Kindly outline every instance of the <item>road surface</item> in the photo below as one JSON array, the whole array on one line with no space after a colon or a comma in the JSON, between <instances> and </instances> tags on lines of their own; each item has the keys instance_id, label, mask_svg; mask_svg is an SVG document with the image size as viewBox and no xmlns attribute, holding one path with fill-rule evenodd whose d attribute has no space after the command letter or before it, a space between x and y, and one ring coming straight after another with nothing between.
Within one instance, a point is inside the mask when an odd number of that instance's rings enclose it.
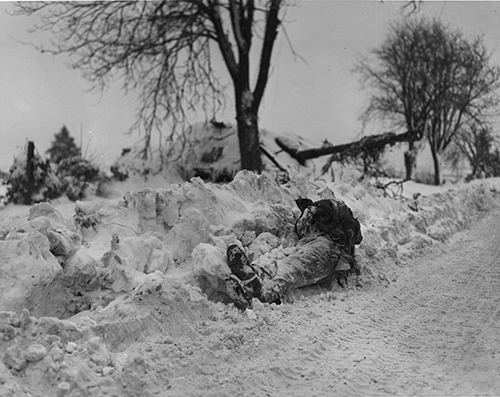
<instances>
[{"instance_id":1,"label":"road surface","mask_svg":"<svg viewBox=\"0 0 500 397\"><path fill-rule=\"evenodd\" d=\"M170 373L168 391L160 387L161 395L256 395L309 396L340 395L500 395L500 221L500 210L494 210L467 230L457 234L446 245L435 248L426 256L405 264L397 280L385 286L377 283L363 288L351 288L345 291L317 294L280 306L255 308L258 320L244 329L240 326L224 333L223 326L211 333L183 358L182 367Z\"/></svg>"}]
</instances>

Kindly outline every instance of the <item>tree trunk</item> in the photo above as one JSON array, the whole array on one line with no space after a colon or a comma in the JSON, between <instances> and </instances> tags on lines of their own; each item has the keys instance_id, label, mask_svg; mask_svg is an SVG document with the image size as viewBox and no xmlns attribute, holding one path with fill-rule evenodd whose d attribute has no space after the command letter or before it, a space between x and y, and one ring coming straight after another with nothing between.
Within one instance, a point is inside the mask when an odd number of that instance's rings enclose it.
<instances>
[{"instance_id":1,"label":"tree trunk","mask_svg":"<svg viewBox=\"0 0 500 397\"><path fill-rule=\"evenodd\" d=\"M27 179L26 194L24 198L24 204L28 205L32 203L32 199L34 187L34 150L35 146L33 141L28 141L27 156L26 171Z\"/></svg>"},{"instance_id":2,"label":"tree trunk","mask_svg":"<svg viewBox=\"0 0 500 397\"><path fill-rule=\"evenodd\" d=\"M409 141L408 144L408 149L409 150L404 153L404 160L406 172L406 180L411 180L412 178L413 170L415 166L416 159L415 146L415 141Z\"/></svg>"},{"instance_id":3,"label":"tree trunk","mask_svg":"<svg viewBox=\"0 0 500 397\"><path fill-rule=\"evenodd\" d=\"M257 110L253 106L253 97L249 90L245 90L241 93L236 92L237 114L237 121L239 144L241 160L241 169L245 169L254 171L258 173L262 172L262 163L260 146L259 141L259 136Z\"/></svg>"},{"instance_id":4,"label":"tree trunk","mask_svg":"<svg viewBox=\"0 0 500 397\"><path fill-rule=\"evenodd\" d=\"M431 146L431 151L434 167L434 183L436 186L440 185L440 168L438 155L436 150Z\"/></svg>"},{"instance_id":5,"label":"tree trunk","mask_svg":"<svg viewBox=\"0 0 500 397\"><path fill-rule=\"evenodd\" d=\"M141 157L143 160L147 160L149 156L148 155L151 148L150 149L151 141L151 132L146 131L146 135L144 139L144 146L142 150L141 151Z\"/></svg>"}]
</instances>

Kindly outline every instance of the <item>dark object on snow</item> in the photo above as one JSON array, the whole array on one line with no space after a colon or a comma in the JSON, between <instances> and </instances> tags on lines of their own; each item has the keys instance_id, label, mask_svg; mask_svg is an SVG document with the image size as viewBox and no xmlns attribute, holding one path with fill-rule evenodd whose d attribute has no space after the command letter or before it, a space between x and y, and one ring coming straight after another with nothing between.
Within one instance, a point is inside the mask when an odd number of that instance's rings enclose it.
<instances>
[{"instance_id":1,"label":"dark object on snow","mask_svg":"<svg viewBox=\"0 0 500 397\"><path fill-rule=\"evenodd\" d=\"M360 273L354 257L354 246L362 241L362 237L359 223L348 206L340 200L322 200L315 202L306 198L302 198L295 201L302 213L295 226L298 235L300 239L294 252L280 261L280 265L276 267L276 273L272 276L264 269L250 263L243 250L235 244L228 246L227 255L228 264L232 272L231 278L227 282L228 293L237 307L244 308L249 306L252 298L256 297L265 302L273 302L280 303L283 297L293 289L324 282L330 282L336 278L339 285L343 287L352 272Z\"/></svg>"},{"instance_id":2,"label":"dark object on snow","mask_svg":"<svg viewBox=\"0 0 500 397\"><path fill-rule=\"evenodd\" d=\"M223 122L218 121L214 118L215 119L211 119L210 122L214 127L220 129L224 129L229 127L231 126Z\"/></svg>"},{"instance_id":3,"label":"dark object on snow","mask_svg":"<svg viewBox=\"0 0 500 397\"><path fill-rule=\"evenodd\" d=\"M27 154L26 173L27 181L27 185L26 187L27 193L23 203L27 205L31 204L32 197L34 192L34 182L35 184L34 177L35 167L34 163L35 163L34 159L35 155L34 154L35 147L33 141L28 141Z\"/></svg>"},{"instance_id":4,"label":"dark object on snow","mask_svg":"<svg viewBox=\"0 0 500 397\"><path fill-rule=\"evenodd\" d=\"M359 221L354 216L351 209L341 200L325 199L314 202L311 200L302 198L296 201L296 202L302 213L295 225L295 231L300 239L313 232L318 232L330 238L339 249L341 253L340 258L343 263L348 264L348 266L342 265L336 269L337 277L337 282L343 287L343 283L347 283L347 277L353 271L359 275L360 271L355 259L355 245L361 243L362 237ZM304 209L300 208L306 203L310 204Z\"/></svg>"},{"instance_id":5,"label":"dark object on snow","mask_svg":"<svg viewBox=\"0 0 500 397\"><path fill-rule=\"evenodd\" d=\"M345 248L353 254L354 244L361 244L362 238L359 221L354 216L351 209L342 201L338 200L325 199L314 202L306 198L302 198L295 201L302 213L295 225L295 230L299 238L311 232L311 228L315 228L329 237L341 248ZM310 209L310 211L305 210Z\"/></svg>"},{"instance_id":6,"label":"dark object on snow","mask_svg":"<svg viewBox=\"0 0 500 397\"><path fill-rule=\"evenodd\" d=\"M220 147L212 147L210 151L209 152L205 152L202 154L201 161L205 163L213 163L220 159L223 153L224 147L222 146L218 146Z\"/></svg>"},{"instance_id":7,"label":"dark object on snow","mask_svg":"<svg viewBox=\"0 0 500 397\"><path fill-rule=\"evenodd\" d=\"M313 204L313 201L311 199L305 198L300 198L296 200L295 201L296 205L297 205L301 212L302 215L306 209Z\"/></svg>"},{"instance_id":8,"label":"dark object on snow","mask_svg":"<svg viewBox=\"0 0 500 397\"><path fill-rule=\"evenodd\" d=\"M238 309L244 310L251 306L251 300L248 295L244 286L241 281L236 276L232 275L226 280L225 288L229 299Z\"/></svg>"},{"instance_id":9,"label":"dark object on snow","mask_svg":"<svg viewBox=\"0 0 500 397\"><path fill-rule=\"evenodd\" d=\"M132 149L130 148L123 148L120 155L122 157L126 155L131 152Z\"/></svg>"}]
</instances>

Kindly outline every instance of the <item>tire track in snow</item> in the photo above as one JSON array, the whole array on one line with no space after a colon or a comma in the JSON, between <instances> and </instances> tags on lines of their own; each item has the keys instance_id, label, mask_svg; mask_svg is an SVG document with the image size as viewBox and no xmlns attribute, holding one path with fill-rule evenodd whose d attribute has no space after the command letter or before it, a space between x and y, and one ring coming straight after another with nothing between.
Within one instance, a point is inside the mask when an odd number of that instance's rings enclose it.
<instances>
[{"instance_id":1,"label":"tire track in snow","mask_svg":"<svg viewBox=\"0 0 500 397\"><path fill-rule=\"evenodd\" d=\"M496 220L500 218L500 210L495 210L468 230L458 234L447 244L436 248L426 256L408 263L402 268L397 281L385 287L379 284L360 289L335 290L333 294L317 295L273 308L267 306L261 311L257 310L257 317L264 313L272 319L272 325L250 330L245 343L233 354L220 361L210 359L215 372L225 373L227 380L222 386L217 384L218 378L191 374L187 383L177 385L172 395L204 395L208 384L213 395L265 395L280 396L361 395L500 394L500 327L500 225ZM194 360L209 359L202 352Z\"/></svg>"}]
</instances>

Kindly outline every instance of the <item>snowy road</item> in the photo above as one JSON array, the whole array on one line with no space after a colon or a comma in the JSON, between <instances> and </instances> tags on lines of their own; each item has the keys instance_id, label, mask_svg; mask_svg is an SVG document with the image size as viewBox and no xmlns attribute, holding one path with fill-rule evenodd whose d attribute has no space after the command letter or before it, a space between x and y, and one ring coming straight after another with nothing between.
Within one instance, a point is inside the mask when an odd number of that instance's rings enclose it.
<instances>
[{"instance_id":1,"label":"snowy road","mask_svg":"<svg viewBox=\"0 0 500 397\"><path fill-rule=\"evenodd\" d=\"M266 320L267 325L249 328L229 354L213 354L203 347L191 356L177 379L171 379L169 395L223 395L291 395L295 396L330 395L441 395L500 394L500 222L500 210L495 210L468 230L457 234L450 242L402 268L398 279L385 287L377 284L363 288L310 296L282 306L256 308L257 316Z\"/></svg>"}]
</instances>

